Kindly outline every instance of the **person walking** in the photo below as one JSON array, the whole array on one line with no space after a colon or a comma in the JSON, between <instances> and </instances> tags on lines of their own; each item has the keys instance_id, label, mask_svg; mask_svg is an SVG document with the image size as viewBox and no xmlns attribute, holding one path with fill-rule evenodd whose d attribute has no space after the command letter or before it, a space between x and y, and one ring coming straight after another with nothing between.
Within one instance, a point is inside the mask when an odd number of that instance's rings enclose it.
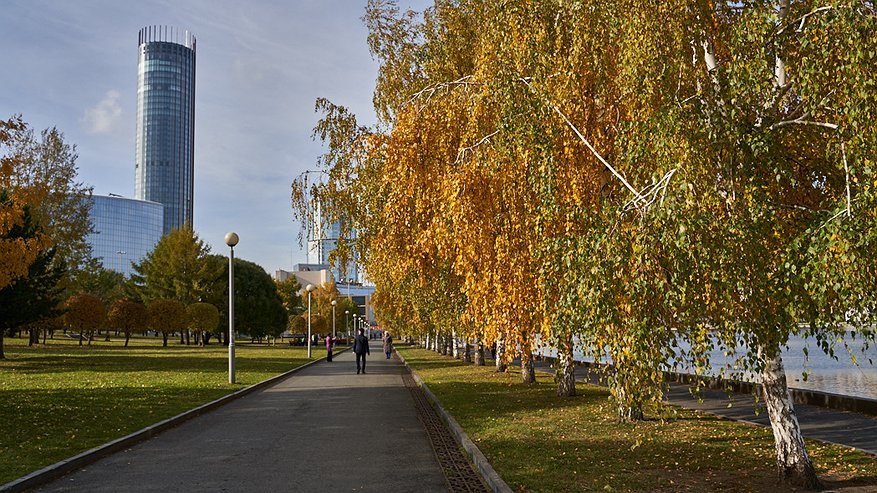
<instances>
[{"instance_id":1,"label":"person walking","mask_svg":"<svg viewBox=\"0 0 877 493\"><path fill-rule=\"evenodd\" d=\"M356 356L357 375L361 372L365 375L366 355L370 354L369 346L369 342L365 335L363 329L359 329L358 334L355 339L353 349Z\"/></svg>"},{"instance_id":2,"label":"person walking","mask_svg":"<svg viewBox=\"0 0 877 493\"><path fill-rule=\"evenodd\" d=\"M393 350L392 337L389 332L385 331L383 339L383 349L386 355L386 359L390 359Z\"/></svg>"},{"instance_id":3,"label":"person walking","mask_svg":"<svg viewBox=\"0 0 877 493\"><path fill-rule=\"evenodd\" d=\"M331 362L332 361L334 341L332 339L331 335L327 334L325 340L327 352L327 362Z\"/></svg>"}]
</instances>

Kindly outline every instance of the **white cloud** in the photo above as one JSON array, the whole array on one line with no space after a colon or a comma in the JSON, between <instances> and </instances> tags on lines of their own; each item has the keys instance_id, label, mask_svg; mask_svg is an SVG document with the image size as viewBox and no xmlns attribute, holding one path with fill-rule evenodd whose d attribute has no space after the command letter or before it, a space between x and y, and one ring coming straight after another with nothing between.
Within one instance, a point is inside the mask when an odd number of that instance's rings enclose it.
<instances>
[{"instance_id":1,"label":"white cloud","mask_svg":"<svg viewBox=\"0 0 877 493\"><path fill-rule=\"evenodd\" d=\"M107 134L116 129L121 121L122 109L119 103L120 93L115 90L111 90L106 93L103 99L91 108L87 108L84 115L80 121L84 126L87 132L91 134Z\"/></svg>"}]
</instances>

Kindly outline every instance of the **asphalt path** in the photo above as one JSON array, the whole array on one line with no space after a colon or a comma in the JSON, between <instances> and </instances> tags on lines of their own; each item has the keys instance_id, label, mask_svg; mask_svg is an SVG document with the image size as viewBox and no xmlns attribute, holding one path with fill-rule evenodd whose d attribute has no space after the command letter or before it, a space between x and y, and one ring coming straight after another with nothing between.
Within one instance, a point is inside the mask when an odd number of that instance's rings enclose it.
<instances>
[{"instance_id":1,"label":"asphalt path","mask_svg":"<svg viewBox=\"0 0 877 493\"><path fill-rule=\"evenodd\" d=\"M877 418L861 413L841 411L813 405L795 404L794 408L802 433L805 437L852 447L873 455L877 455ZM725 391L704 389L699 399L692 396L687 385L673 382L669 386L669 390L664 397L666 402L685 408L697 410L725 418L770 428L769 418L766 410L757 406L753 395L745 393L733 393L729 396ZM589 378L587 371L577 366L576 375L578 382L602 385L594 378ZM544 362L536 362L536 370L548 373L554 373L554 369Z\"/></svg>"},{"instance_id":2,"label":"asphalt path","mask_svg":"<svg viewBox=\"0 0 877 493\"><path fill-rule=\"evenodd\" d=\"M423 426L419 420L412 398L402 379L405 368L396 358L386 360L377 341L373 341L366 374L357 375L352 350L336 355L333 362L320 362L292 375L275 385L248 395L121 452L106 457L84 468L34 490L41 492L267 492L295 491L308 492L383 492L392 491L447 492L448 487Z\"/></svg>"},{"instance_id":3,"label":"asphalt path","mask_svg":"<svg viewBox=\"0 0 877 493\"><path fill-rule=\"evenodd\" d=\"M859 413L842 411L806 404L794 404L795 411L802 433L805 437L852 447L877 456L877 418ZM752 394L734 393L730 397L722 390L704 390L700 400L693 397L686 385L671 384L669 392L665 397L669 403L690 409L694 409L727 418L770 428L768 413L763 407L758 411Z\"/></svg>"}]
</instances>

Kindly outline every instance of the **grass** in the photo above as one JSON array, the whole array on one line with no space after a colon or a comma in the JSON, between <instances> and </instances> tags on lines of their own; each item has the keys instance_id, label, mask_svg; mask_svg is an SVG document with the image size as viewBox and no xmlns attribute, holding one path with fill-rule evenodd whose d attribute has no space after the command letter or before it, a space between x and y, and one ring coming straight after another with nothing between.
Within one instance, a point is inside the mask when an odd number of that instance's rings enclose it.
<instances>
[{"instance_id":1,"label":"grass","mask_svg":"<svg viewBox=\"0 0 877 493\"><path fill-rule=\"evenodd\" d=\"M228 352L226 347L215 344L207 347L185 346L169 341L169 347L162 348L160 338L134 338L126 349L122 340L94 342L92 346L78 346L74 340L49 340L47 345L27 347L25 339L5 338L6 360L0 360L0 485L55 462L102 444L308 362L306 349L300 347L236 344L236 385L228 384Z\"/></svg>"},{"instance_id":2,"label":"grass","mask_svg":"<svg viewBox=\"0 0 877 493\"><path fill-rule=\"evenodd\" d=\"M669 406L649 409L646 421L624 425L616 420L606 389L578 384L576 398L557 398L552 375L539 375L536 385L521 385L519 372L498 375L492 367L475 367L426 350L397 348L485 455L503 479L516 491L567 492L590 491L643 492L776 492L795 491L777 485L773 460L773 437L770 430ZM877 458L845 447L808 440L808 449L825 484L838 491L877 491L877 464Z\"/></svg>"}]
</instances>

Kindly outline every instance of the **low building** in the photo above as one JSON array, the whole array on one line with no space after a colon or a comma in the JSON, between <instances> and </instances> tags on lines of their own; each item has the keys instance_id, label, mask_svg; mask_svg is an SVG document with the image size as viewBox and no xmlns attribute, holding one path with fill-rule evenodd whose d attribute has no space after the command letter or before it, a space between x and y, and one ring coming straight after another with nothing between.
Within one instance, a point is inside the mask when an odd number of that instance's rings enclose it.
<instances>
[{"instance_id":1,"label":"low building","mask_svg":"<svg viewBox=\"0 0 877 493\"><path fill-rule=\"evenodd\" d=\"M99 260L104 268L114 270L128 277L133 273L131 263L141 261L154 247L162 237L164 209L162 204L155 202L131 199L115 195L104 196L94 195L90 215L95 231L86 238L93 250L93 256Z\"/></svg>"},{"instance_id":2,"label":"low building","mask_svg":"<svg viewBox=\"0 0 877 493\"><path fill-rule=\"evenodd\" d=\"M341 297L349 297L359 307L358 314L374 324L375 319L374 310L370 300L376 288L372 285L366 285L362 283L345 281L337 282L327 264L296 264L294 271L279 270L275 271L275 280L284 281L294 276L298 281L303 291L308 284L318 286L328 283L335 284Z\"/></svg>"}]
</instances>

